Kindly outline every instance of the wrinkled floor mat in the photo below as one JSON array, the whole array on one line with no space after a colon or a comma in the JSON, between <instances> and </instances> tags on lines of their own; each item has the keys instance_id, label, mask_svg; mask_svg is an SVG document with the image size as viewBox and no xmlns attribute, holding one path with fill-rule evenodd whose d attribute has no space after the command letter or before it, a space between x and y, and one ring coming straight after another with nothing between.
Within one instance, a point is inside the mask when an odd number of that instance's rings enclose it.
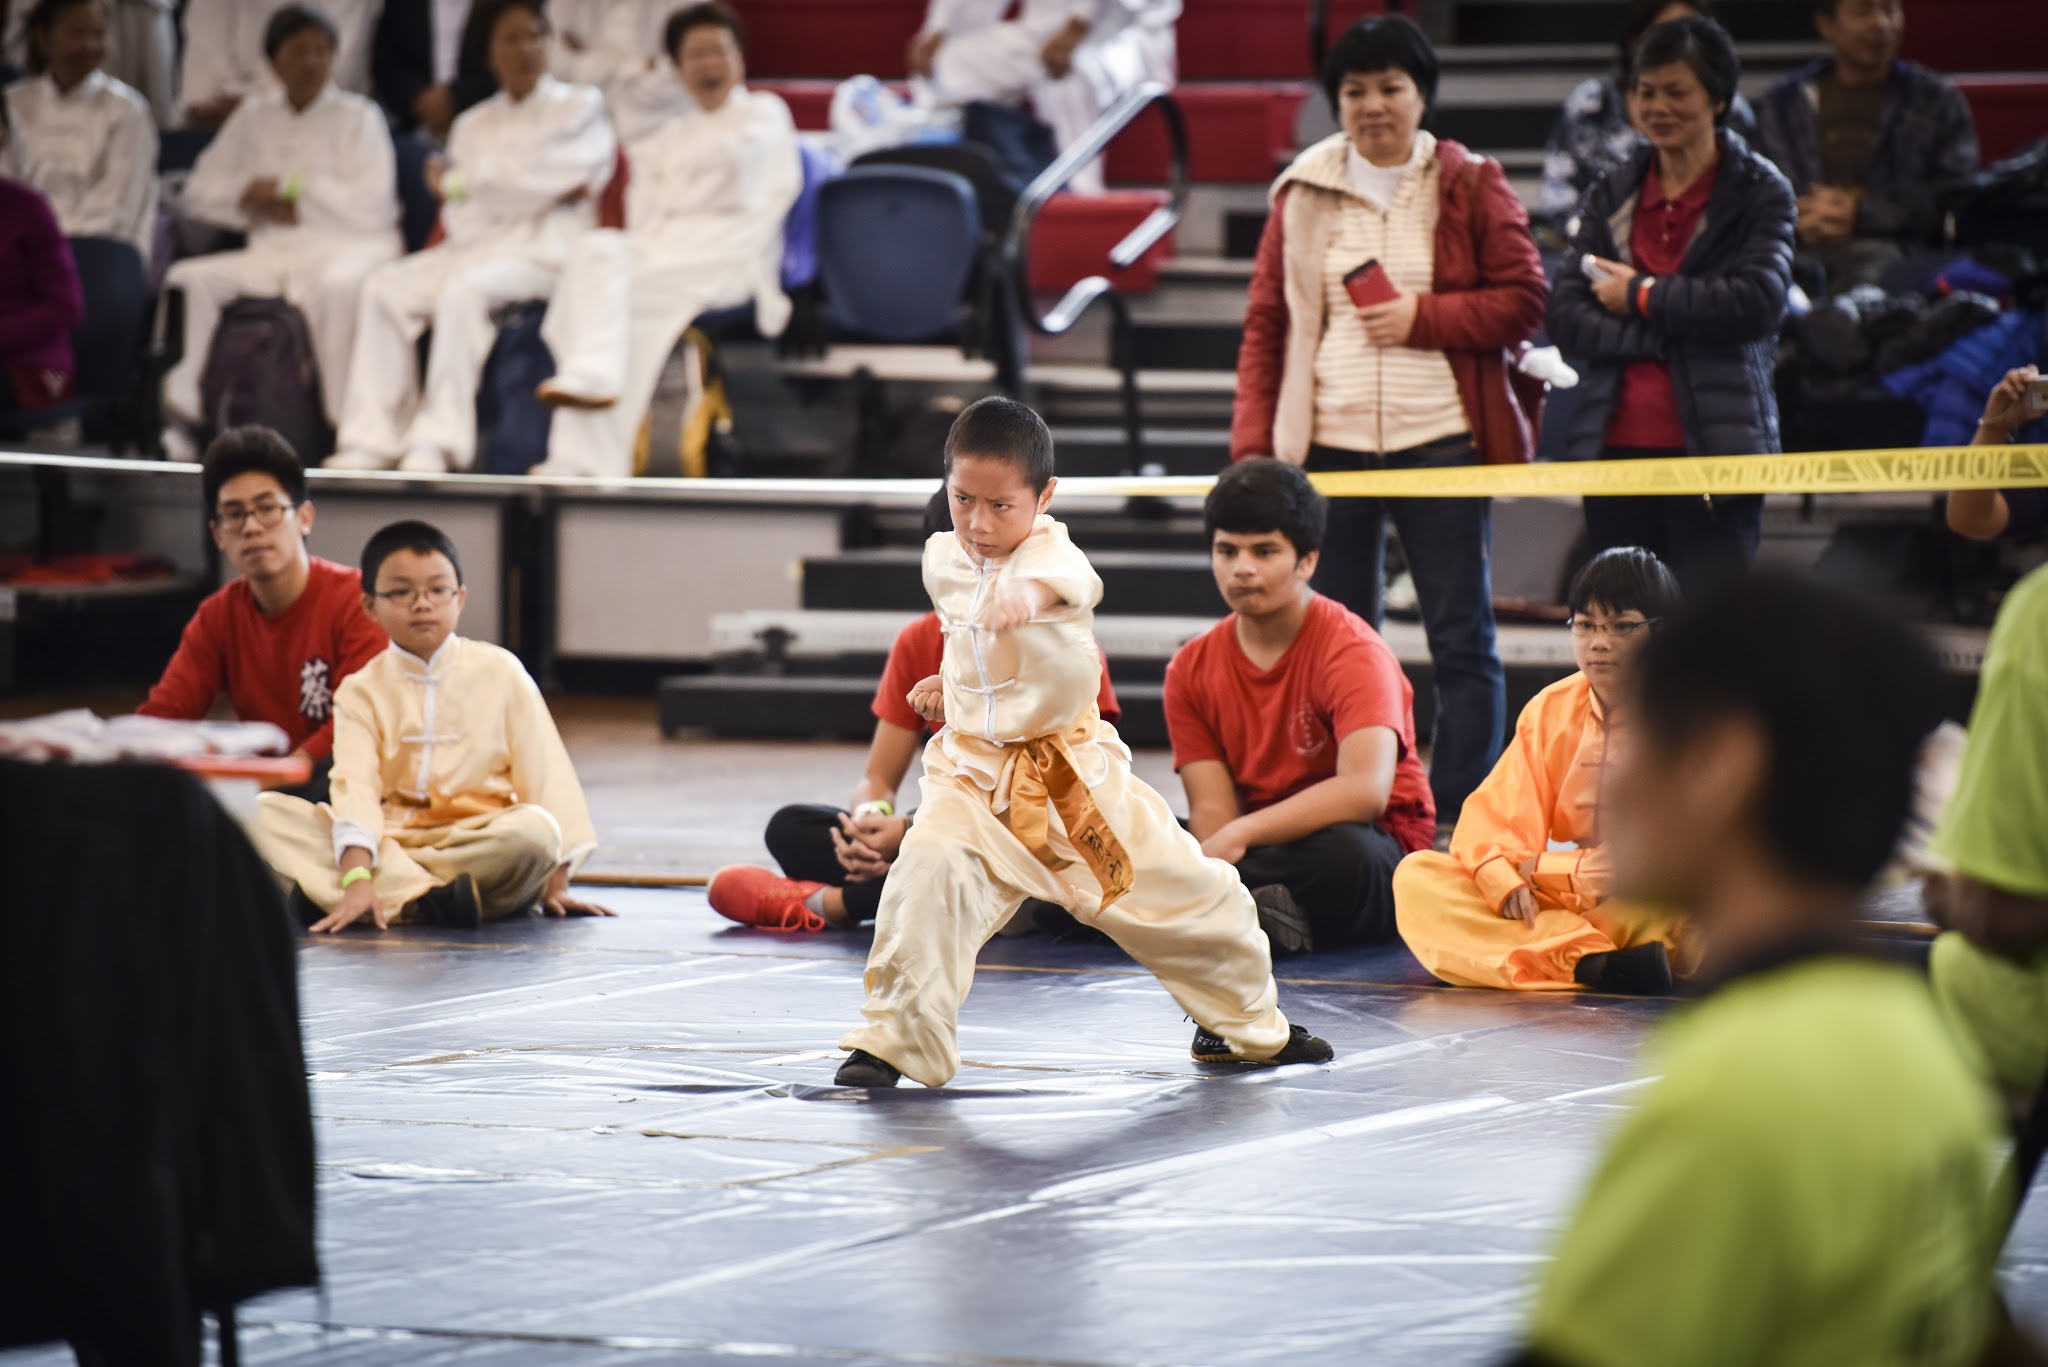
<instances>
[{"instance_id":1,"label":"wrinkled floor mat","mask_svg":"<svg viewBox=\"0 0 2048 1367\"><path fill-rule=\"evenodd\" d=\"M307 1058L314 1074L326 1295L279 1293L243 1307L244 1361L255 1364L936 1364L1129 1364L1488 1363L1513 1341L1529 1288L1600 1142L1635 1092L1635 1049L1658 1004L1581 996L1525 996L1436 988L1399 947L1282 960L1283 1007L1337 1045L1334 1067L1205 1069L1187 1057L1192 1029L1163 990L1110 945L1081 938L994 941L961 1022L966 1068L951 1088L866 1095L833 1087L837 1038L858 1019L866 935L776 936L727 925L694 892L600 891L619 919L353 934L301 948ZM2031 1206L2007 1275L2030 1320L2048 1312L2048 1199ZM0 1361L65 1361L47 1350Z\"/></svg>"}]
</instances>

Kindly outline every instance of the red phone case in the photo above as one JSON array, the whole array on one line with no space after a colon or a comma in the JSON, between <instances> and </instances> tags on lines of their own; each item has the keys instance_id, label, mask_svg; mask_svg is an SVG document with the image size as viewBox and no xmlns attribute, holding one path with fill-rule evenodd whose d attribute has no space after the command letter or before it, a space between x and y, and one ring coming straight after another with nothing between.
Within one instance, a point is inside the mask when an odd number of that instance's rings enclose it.
<instances>
[{"instance_id":1,"label":"red phone case","mask_svg":"<svg viewBox=\"0 0 2048 1367\"><path fill-rule=\"evenodd\" d=\"M1342 282L1355 305L1362 308L1388 302L1399 296L1399 292L1378 261L1374 258L1349 271Z\"/></svg>"}]
</instances>

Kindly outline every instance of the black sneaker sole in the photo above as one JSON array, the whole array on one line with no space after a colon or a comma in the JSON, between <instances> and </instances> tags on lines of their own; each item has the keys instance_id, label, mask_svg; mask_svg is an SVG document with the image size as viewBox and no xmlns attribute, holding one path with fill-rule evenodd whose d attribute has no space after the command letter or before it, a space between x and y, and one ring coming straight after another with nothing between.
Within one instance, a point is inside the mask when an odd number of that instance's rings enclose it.
<instances>
[{"instance_id":1,"label":"black sneaker sole","mask_svg":"<svg viewBox=\"0 0 2048 1367\"><path fill-rule=\"evenodd\" d=\"M1308 918L1285 885L1273 884L1251 890L1260 925L1276 954L1295 954L1308 952L1314 948L1313 934Z\"/></svg>"}]
</instances>

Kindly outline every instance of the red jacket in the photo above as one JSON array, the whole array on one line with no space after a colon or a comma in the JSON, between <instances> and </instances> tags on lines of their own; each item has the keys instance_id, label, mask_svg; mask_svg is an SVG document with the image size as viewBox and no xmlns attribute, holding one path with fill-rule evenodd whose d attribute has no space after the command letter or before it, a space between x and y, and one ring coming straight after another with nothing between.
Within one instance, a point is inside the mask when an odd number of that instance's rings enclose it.
<instances>
[{"instance_id":1,"label":"red jacket","mask_svg":"<svg viewBox=\"0 0 2048 1367\"><path fill-rule=\"evenodd\" d=\"M1420 295L1409 347L1443 351L1457 383L1478 454L1485 463L1525 463L1533 457L1533 418L1511 382L1510 352L1542 327L1548 291L1540 257L1529 231L1527 214L1497 161L1476 156L1458 142L1439 140L1440 204L1434 240L1433 293ZM1257 251L1241 345L1231 439L1232 459L1274 453L1274 426L1290 325L1286 291L1285 207L1294 193L1329 194L1320 188L1293 184L1283 175Z\"/></svg>"}]
</instances>

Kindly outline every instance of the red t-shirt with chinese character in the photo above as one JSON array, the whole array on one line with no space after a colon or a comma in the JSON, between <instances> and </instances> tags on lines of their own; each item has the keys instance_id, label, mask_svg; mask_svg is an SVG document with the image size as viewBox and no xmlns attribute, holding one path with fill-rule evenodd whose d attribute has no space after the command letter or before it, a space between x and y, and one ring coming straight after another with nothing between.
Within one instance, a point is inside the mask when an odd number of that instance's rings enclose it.
<instances>
[{"instance_id":1,"label":"red t-shirt with chinese character","mask_svg":"<svg viewBox=\"0 0 2048 1367\"><path fill-rule=\"evenodd\" d=\"M1433 797L1417 753L1411 685L1390 648L1369 624L1334 600L1315 593L1298 636L1269 671L1259 672L1238 644L1233 615L1182 647L1168 667L1163 703L1177 769L1202 760L1222 761L1233 775L1242 812L1268 807L1336 774L1340 741L1364 727L1381 726L1396 732L1401 746L1390 797L1380 822L1408 852L1432 847L1436 823Z\"/></svg>"},{"instance_id":2,"label":"red t-shirt with chinese character","mask_svg":"<svg viewBox=\"0 0 2048 1367\"><path fill-rule=\"evenodd\" d=\"M896 637L870 709L878 719L912 732L936 733L940 729L937 723L928 723L909 707L907 693L920 681L941 671L943 637L939 617L932 611L905 626ZM1102 718L1114 725L1121 715L1105 660L1098 695L1098 709Z\"/></svg>"},{"instance_id":3,"label":"red t-shirt with chinese character","mask_svg":"<svg viewBox=\"0 0 2048 1367\"><path fill-rule=\"evenodd\" d=\"M225 691L239 720L270 722L284 731L295 749L303 749L316 763L332 754L332 696L341 681L389 646L389 637L364 610L360 576L355 569L313 557L306 587L296 602L274 619L263 615L246 580L238 578L204 600L184 632L176 653L139 711L140 715L187 720L205 719L219 695Z\"/></svg>"}]
</instances>

